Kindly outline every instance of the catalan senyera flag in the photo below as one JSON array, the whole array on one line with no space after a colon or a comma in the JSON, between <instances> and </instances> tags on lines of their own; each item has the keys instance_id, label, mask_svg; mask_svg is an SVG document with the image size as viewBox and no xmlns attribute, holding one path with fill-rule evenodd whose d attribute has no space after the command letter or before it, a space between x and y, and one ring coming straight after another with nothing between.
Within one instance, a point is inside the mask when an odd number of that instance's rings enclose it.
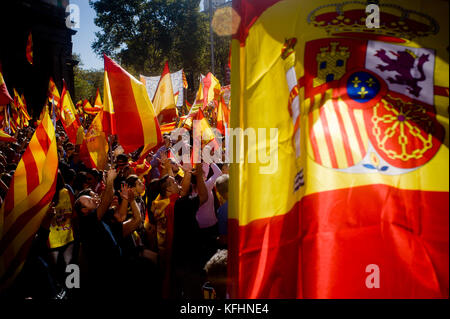
<instances>
[{"instance_id":1,"label":"catalan senyera flag","mask_svg":"<svg viewBox=\"0 0 450 319\"><path fill-rule=\"evenodd\" d=\"M80 156L83 161L88 167L92 168L96 168L100 170L104 170L107 162L108 156L107 156L109 147L107 137L103 129L102 121L104 113L103 109L96 116L93 120L84 138L83 142L80 148Z\"/></svg>"},{"instance_id":2,"label":"catalan senyera flag","mask_svg":"<svg viewBox=\"0 0 450 319\"><path fill-rule=\"evenodd\" d=\"M54 126L46 111L42 122L37 128L30 142L17 167L4 202L0 211L0 291L7 288L22 269L34 237L40 226L42 220L48 209L56 190L58 159Z\"/></svg>"},{"instance_id":3,"label":"catalan senyera flag","mask_svg":"<svg viewBox=\"0 0 450 319\"><path fill-rule=\"evenodd\" d=\"M60 95L55 83L52 77L51 77L49 81L48 94L48 99L49 103L53 103L53 100L56 106L59 106L60 100ZM57 108L58 110L58 107Z\"/></svg>"},{"instance_id":4,"label":"catalan senyera flag","mask_svg":"<svg viewBox=\"0 0 450 319\"><path fill-rule=\"evenodd\" d=\"M30 32L27 40L26 51L26 57L28 62L32 65L33 63L33 46L32 33Z\"/></svg>"},{"instance_id":5,"label":"catalan senyera flag","mask_svg":"<svg viewBox=\"0 0 450 319\"><path fill-rule=\"evenodd\" d=\"M174 130L176 129L176 122L172 122L172 123L165 124L160 126L160 129L162 134L166 134L170 133Z\"/></svg>"},{"instance_id":6,"label":"catalan senyera flag","mask_svg":"<svg viewBox=\"0 0 450 319\"><path fill-rule=\"evenodd\" d=\"M161 77L159 84L152 102L160 124L172 122L176 120L178 115L175 100L170 72L168 62L166 61Z\"/></svg>"},{"instance_id":7,"label":"catalan senyera flag","mask_svg":"<svg viewBox=\"0 0 450 319\"><path fill-rule=\"evenodd\" d=\"M65 82L64 81L63 90L61 96L61 100L59 112L59 116L64 129L67 134L69 141L75 145L79 144L77 138L79 134L79 130L83 129L77 117L75 107L71 98L70 93L67 89Z\"/></svg>"},{"instance_id":8,"label":"catalan senyera flag","mask_svg":"<svg viewBox=\"0 0 450 319\"><path fill-rule=\"evenodd\" d=\"M119 142L127 153L132 152L144 145L143 154L162 142L162 138L158 121L151 101L148 96L145 86L108 57L105 54L104 58L105 64L104 101L103 128L106 133L118 135Z\"/></svg>"},{"instance_id":9,"label":"catalan senyera flag","mask_svg":"<svg viewBox=\"0 0 450 319\"><path fill-rule=\"evenodd\" d=\"M6 86L6 84L3 77L1 63L0 65L0 105L6 105L13 101L13 100L10 95Z\"/></svg>"},{"instance_id":10,"label":"catalan senyera flag","mask_svg":"<svg viewBox=\"0 0 450 319\"><path fill-rule=\"evenodd\" d=\"M259 135L256 144L242 150L241 161L231 165L229 217L230 250L229 269L231 298L449 298L449 142L448 105L449 101L448 30L448 1L434 1L432 7L422 0L402 2L387 0L379 1L381 28L367 29L366 24L366 3L335 0L233 0L234 9L241 19L240 26L232 41L232 98L231 127L266 129L265 135ZM258 149L258 159L255 164L248 161Z\"/></svg>"}]
</instances>

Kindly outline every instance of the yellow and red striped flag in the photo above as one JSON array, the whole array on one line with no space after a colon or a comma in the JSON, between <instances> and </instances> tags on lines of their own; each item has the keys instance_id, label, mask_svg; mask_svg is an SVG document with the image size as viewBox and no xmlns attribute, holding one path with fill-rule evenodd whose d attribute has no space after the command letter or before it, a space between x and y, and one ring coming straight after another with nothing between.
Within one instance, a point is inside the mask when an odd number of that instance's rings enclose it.
<instances>
[{"instance_id":1,"label":"yellow and red striped flag","mask_svg":"<svg viewBox=\"0 0 450 319\"><path fill-rule=\"evenodd\" d=\"M4 80L2 72L2 67L0 63L0 105L6 105L13 101L13 100L10 95L6 86L6 84Z\"/></svg>"},{"instance_id":2,"label":"yellow and red striped flag","mask_svg":"<svg viewBox=\"0 0 450 319\"><path fill-rule=\"evenodd\" d=\"M80 140L76 138L80 135L79 131L82 130L82 127L76 114L77 114L71 98L70 93L67 89L65 82L63 84L63 90L61 96L61 101L59 109L59 117L66 133L69 139L69 141L75 145L79 144Z\"/></svg>"},{"instance_id":3,"label":"yellow and red striped flag","mask_svg":"<svg viewBox=\"0 0 450 319\"><path fill-rule=\"evenodd\" d=\"M55 129L47 111L41 123L37 128L17 167L4 202L0 210L0 292L8 287L22 269L34 237L40 226L42 220L48 209L56 190L58 159L55 134Z\"/></svg>"},{"instance_id":4,"label":"yellow and red striped flag","mask_svg":"<svg viewBox=\"0 0 450 319\"><path fill-rule=\"evenodd\" d=\"M125 152L130 153L144 145L143 154L162 142L162 138L160 128L154 109L147 92L145 86L108 57L104 55L105 67L104 98L103 128L106 133L113 134L117 134L120 145L124 148Z\"/></svg>"},{"instance_id":5,"label":"yellow and red striped flag","mask_svg":"<svg viewBox=\"0 0 450 319\"><path fill-rule=\"evenodd\" d=\"M434 1L432 7L423 0L400 2L392 0L380 1L381 28L366 28L366 2L325 0L235 0L232 6L242 21L232 41L232 97L231 126L247 130L266 130L266 134L258 134L258 140L247 148L241 147L241 159L234 159L230 171L229 233L233 234L229 248L230 294L234 298L449 298L449 173L448 91L449 83L448 48L448 1ZM259 156L255 164L248 161L256 151Z\"/></svg>"},{"instance_id":6,"label":"yellow and red striped flag","mask_svg":"<svg viewBox=\"0 0 450 319\"><path fill-rule=\"evenodd\" d=\"M172 122L172 123L165 124L160 126L161 132L164 136L164 134L168 134L172 132L172 131L176 129L176 122Z\"/></svg>"},{"instance_id":7,"label":"yellow and red striped flag","mask_svg":"<svg viewBox=\"0 0 450 319\"><path fill-rule=\"evenodd\" d=\"M160 80L159 84L152 102L160 124L172 122L176 120L178 116L177 111L175 100L170 72L168 62L166 61Z\"/></svg>"},{"instance_id":8,"label":"yellow and red striped flag","mask_svg":"<svg viewBox=\"0 0 450 319\"><path fill-rule=\"evenodd\" d=\"M26 106L23 100L19 95L16 90L17 89L13 89L14 93L14 100L15 110L18 116L17 123L20 128L28 127L29 123L30 118L31 119L27 111Z\"/></svg>"},{"instance_id":9,"label":"yellow and red striped flag","mask_svg":"<svg viewBox=\"0 0 450 319\"><path fill-rule=\"evenodd\" d=\"M30 32L27 40L26 51L26 57L28 62L32 65L33 63L33 46L32 33Z\"/></svg>"}]
</instances>

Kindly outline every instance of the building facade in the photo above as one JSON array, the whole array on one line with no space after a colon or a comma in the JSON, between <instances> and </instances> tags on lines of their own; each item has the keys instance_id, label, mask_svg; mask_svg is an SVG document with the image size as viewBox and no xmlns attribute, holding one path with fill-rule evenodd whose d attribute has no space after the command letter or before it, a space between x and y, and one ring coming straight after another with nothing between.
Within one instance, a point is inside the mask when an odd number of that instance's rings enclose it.
<instances>
[{"instance_id":1,"label":"building facade","mask_svg":"<svg viewBox=\"0 0 450 319\"><path fill-rule=\"evenodd\" d=\"M66 27L66 6L70 4L68 0L13 0L9 1L2 1L0 5L0 61L2 65L4 79L12 96L13 88L25 96L29 112L34 118L38 117L43 107L46 103L47 90L50 77L54 79L59 91L61 92L64 79L72 96L74 92L74 80L73 68L79 62L72 60L72 36L77 32ZM33 64L29 63L26 57L26 49L28 37L32 33L33 47Z\"/></svg>"}]
</instances>

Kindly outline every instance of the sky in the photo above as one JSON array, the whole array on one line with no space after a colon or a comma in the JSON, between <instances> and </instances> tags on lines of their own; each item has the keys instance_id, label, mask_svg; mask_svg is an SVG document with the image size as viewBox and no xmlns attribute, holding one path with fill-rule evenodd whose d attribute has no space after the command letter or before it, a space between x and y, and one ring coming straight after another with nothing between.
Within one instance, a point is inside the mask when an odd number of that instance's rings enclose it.
<instances>
[{"instance_id":1,"label":"sky","mask_svg":"<svg viewBox=\"0 0 450 319\"><path fill-rule=\"evenodd\" d=\"M96 16L96 12L89 4L89 0L70 0L71 5L72 4L78 5L80 9L80 29L74 29L78 32L72 37L73 45L73 53L79 54L81 56L81 60L83 64L82 68L87 69L104 69L103 59L97 56L92 49L91 46L95 39L95 33L102 30L93 23ZM203 9L203 0L200 2L200 8Z\"/></svg>"},{"instance_id":2,"label":"sky","mask_svg":"<svg viewBox=\"0 0 450 319\"><path fill-rule=\"evenodd\" d=\"M85 69L103 69L103 59L97 56L92 49L91 46L95 39L95 32L102 31L93 23L96 16L95 10L89 6L89 0L71 0L70 3L78 5L80 9L80 29L74 29L78 32L72 37L73 47L73 53L81 54L81 61L85 65L81 66Z\"/></svg>"}]
</instances>

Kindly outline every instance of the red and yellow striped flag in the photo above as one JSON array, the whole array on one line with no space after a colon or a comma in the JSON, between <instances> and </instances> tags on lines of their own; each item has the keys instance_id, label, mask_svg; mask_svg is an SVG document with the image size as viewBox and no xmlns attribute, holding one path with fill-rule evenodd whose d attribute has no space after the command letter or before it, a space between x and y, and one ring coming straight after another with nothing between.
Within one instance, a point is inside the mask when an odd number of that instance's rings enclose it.
<instances>
[{"instance_id":1,"label":"red and yellow striped flag","mask_svg":"<svg viewBox=\"0 0 450 319\"><path fill-rule=\"evenodd\" d=\"M63 85L63 90L61 96L61 100L59 112L60 116L59 116L64 129L67 134L69 141L75 145L79 144L80 140L76 138L80 135L79 131L82 130L82 127L77 116L76 117L76 112L75 107L71 98L70 93L67 89L65 81Z\"/></svg>"},{"instance_id":2,"label":"red and yellow striped flag","mask_svg":"<svg viewBox=\"0 0 450 319\"><path fill-rule=\"evenodd\" d=\"M33 45L32 34L30 31L30 33L27 40L26 51L26 57L28 62L32 65L33 63Z\"/></svg>"},{"instance_id":3,"label":"red and yellow striped flag","mask_svg":"<svg viewBox=\"0 0 450 319\"><path fill-rule=\"evenodd\" d=\"M172 122L176 120L178 116L176 104L173 89L171 76L169 68L168 62L166 62L161 77L160 81L153 100L153 104L158 120L160 124Z\"/></svg>"},{"instance_id":4,"label":"red and yellow striped flag","mask_svg":"<svg viewBox=\"0 0 450 319\"><path fill-rule=\"evenodd\" d=\"M10 185L9 190L0 211L0 291L9 286L23 267L29 248L55 193L57 180L58 160L54 125L46 111L42 122L38 127L18 165Z\"/></svg>"},{"instance_id":5,"label":"red and yellow striped flag","mask_svg":"<svg viewBox=\"0 0 450 319\"><path fill-rule=\"evenodd\" d=\"M232 97L231 126L247 130L267 130L250 146L241 148L241 159L234 159L230 171L229 233L231 234L229 268L231 298L449 298L449 153L448 98L449 77L448 54L448 1L435 1L431 7L425 0L398 1L386 0L379 6L383 27L366 28L366 2L323 0L235 0L232 5L240 19L240 26L232 41ZM258 150L256 164L249 161ZM278 134L268 134L273 127Z\"/></svg>"},{"instance_id":6,"label":"red and yellow striped flag","mask_svg":"<svg viewBox=\"0 0 450 319\"><path fill-rule=\"evenodd\" d=\"M8 104L13 101L13 100L10 95L6 86L6 84L4 80L2 72L2 67L0 63L0 105L4 105Z\"/></svg>"},{"instance_id":7,"label":"red and yellow striped flag","mask_svg":"<svg viewBox=\"0 0 450 319\"><path fill-rule=\"evenodd\" d=\"M145 86L108 57L104 55L105 67L104 100L103 130L110 134L117 134L120 144L127 153L132 152L144 145L143 154L162 142L162 138L160 128L153 106L148 96Z\"/></svg>"}]
</instances>

